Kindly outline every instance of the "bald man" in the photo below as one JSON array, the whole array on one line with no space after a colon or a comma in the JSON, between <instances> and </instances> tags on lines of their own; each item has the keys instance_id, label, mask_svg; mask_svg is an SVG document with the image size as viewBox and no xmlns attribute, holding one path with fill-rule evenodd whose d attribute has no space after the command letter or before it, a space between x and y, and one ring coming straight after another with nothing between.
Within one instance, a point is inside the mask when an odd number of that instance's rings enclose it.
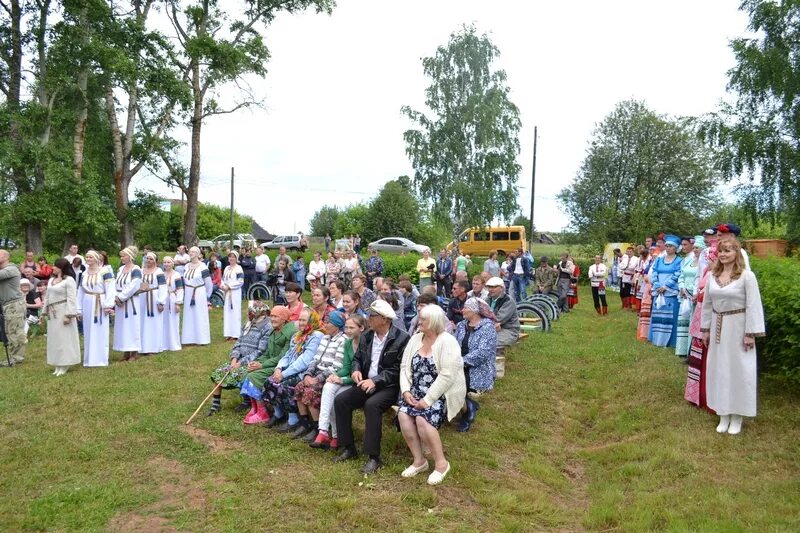
<instances>
[{"instance_id":1,"label":"bald man","mask_svg":"<svg viewBox=\"0 0 800 533\"><path fill-rule=\"evenodd\" d=\"M15 363L20 363L24 360L27 337L24 331L24 326L26 307L20 288L21 274L17 266L10 262L10 255L8 251L0 249L0 306L3 312L6 336L8 341L8 353L10 360L0 360L0 366L9 366Z\"/></svg>"}]
</instances>

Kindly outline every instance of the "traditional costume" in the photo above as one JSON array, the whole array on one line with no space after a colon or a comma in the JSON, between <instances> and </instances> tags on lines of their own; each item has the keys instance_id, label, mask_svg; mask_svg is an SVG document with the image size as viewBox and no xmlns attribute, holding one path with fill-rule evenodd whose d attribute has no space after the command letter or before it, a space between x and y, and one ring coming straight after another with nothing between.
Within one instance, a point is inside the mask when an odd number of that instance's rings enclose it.
<instances>
[{"instance_id":1,"label":"traditional costume","mask_svg":"<svg viewBox=\"0 0 800 533\"><path fill-rule=\"evenodd\" d=\"M678 302L678 280L680 275L682 260L677 255L668 263L665 257L658 257L651 268L650 275L652 286L651 293L653 300L651 315L651 322L648 336L648 340L656 346L665 346L674 347L677 340L677 324L679 307ZM674 246L677 250L680 246L680 239L673 235L669 235L665 237L667 244ZM667 289L662 293L657 292L661 288Z\"/></svg>"},{"instance_id":2,"label":"traditional costume","mask_svg":"<svg viewBox=\"0 0 800 533\"><path fill-rule=\"evenodd\" d=\"M184 291L183 278L180 272L174 270L165 275L167 291L167 297L163 314L163 331L162 350L169 351L177 351L181 350L180 324L180 305L184 300Z\"/></svg>"},{"instance_id":3,"label":"traditional costume","mask_svg":"<svg viewBox=\"0 0 800 533\"><path fill-rule=\"evenodd\" d=\"M225 291L225 302L223 308L223 336L227 338L239 338L242 325L242 287L244 283L244 275L242 267L238 264L233 266L227 266L224 271L222 278L222 285L229 289ZM233 254L238 258L237 252L230 252Z\"/></svg>"},{"instance_id":4,"label":"traditional costume","mask_svg":"<svg viewBox=\"0 0 800 533\"><path fill-rule=\"evenodd\" d=\"M65 275L59 283L54 277L50 279L44 301L43 314L48 317L47 338L47 364L56 367L57 375L61 375L66 372L66 368L81 363L81 358L77 322L73 319L77 316L76 295L76 281L71 277ZM71 319L68 324L64 324L65 317Z\"/></svg>"},{"instance_id":5,"label":"traditional costume","mask_svg":"<svg viewBox=\"0 0 800 533\"><path fill-rule=\"evenodd\" d=\"M93 256L98 266L99 270L93 273L85 272L77 293L77 313L81 315L84 339L84 360L83 365L87 367L108 366L109 360L109 331L111 319L106 315L105 310L113 310L116 291L112 273L104 267L99 266L102 262L98 253L90 250L86 257Z\"/></svg>"},{"instance_id":6,"label":"traditional costume","mask_svg":"<svg viewBox=\"0 0 800 533\"><path fill-rule=\"evenodd\" d=\"M143 282L139 292L139 307L141 315L141 353L158 353L162 351L164 322L163 311L159 311L158 306L165 306L168 295L165 276L161 268L157 267L152 273L143 273ZM148 255L155 259L155 254L149 251Z\"/></svg>"},{"instance_id":7,"label":"traditional costume","mask_svg":"<svg viewBox=\"0 0 800 533\"><path fill-rule=\"evenodd\" d=\"M210 344L211 340L208 311L208 301L213 291L213 287L209 271L205 264L201 262L196 263L192 262L187 264L184 274L184 305L183 328L181 338L182 344L196 344L201 345Z\"/></svg>"},{"instance_id":8,"label":"traditional costume","mask_svg":"<svg viewBox=\"0 0 800 533\"><path fill-rule=\"evenodd\" d=\"M114 351L131 352L139 352L141 347L141 322L138 298L135 296L142 283L142 272L139 266L134 263L136 256L135 248L127 247L120 253L130 257L129 271L125 265L120 266L116 280L116 300L113 347Z\"/></svg>"}]
</instances>

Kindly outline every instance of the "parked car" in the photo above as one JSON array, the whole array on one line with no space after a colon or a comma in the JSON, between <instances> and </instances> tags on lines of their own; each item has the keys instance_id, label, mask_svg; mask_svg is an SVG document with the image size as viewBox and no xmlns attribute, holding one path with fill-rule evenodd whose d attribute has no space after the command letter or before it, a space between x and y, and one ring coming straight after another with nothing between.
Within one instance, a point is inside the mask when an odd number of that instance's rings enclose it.
<instances>
[{"instance_id":1,"label":"parked car","mask_svg":"<svg viewBox=\"0 0 800 533\"><path fill-rule=\"evenodd\" d=\"M369 243L368 248L380 251L394 253L415 253L420 254L425 250L430 248L428 246L417 244L408 239L399 237L388 237Z\"/></svg>"},{"instance_id":2,"label":"parked car","mask_svg":"<svg viewBox=\"0 0 800 533\"><path fill-rule=\"evenodd\" d=\"M9 238L5 237L0 237L0 248L11 250L16 249L17 245L15 241Z\"/></svg>"},{"instance_id":3,"label":"parked car","mask_svg":"<svg viewBox=\"0 0 800 533\"><path fill-rule=\"evenodd\" d=\"M271 241L262 243L261 246L267 249L279 249L282 245L288 250L300 251L305 252L306 248L301 242L301 239L299 235L287 235L285 236L277 236Z\"/></svg>"},{"instance_id":4,"label":"parked car","mask_svg":"<svg viewBox=\"0 0 800 533\"><path fill-rule=\"evenodd\" d=\"M221 250L230 247L231 235L229 234L222 234L209 241L202 240L198 242L198 247L202 249L206 248L210 249ZM253 249L256 245L256 239L250 234L233 234L233 246L234 250L239 251L240 249L247 248Z\"/></svg>"}]
</instances>

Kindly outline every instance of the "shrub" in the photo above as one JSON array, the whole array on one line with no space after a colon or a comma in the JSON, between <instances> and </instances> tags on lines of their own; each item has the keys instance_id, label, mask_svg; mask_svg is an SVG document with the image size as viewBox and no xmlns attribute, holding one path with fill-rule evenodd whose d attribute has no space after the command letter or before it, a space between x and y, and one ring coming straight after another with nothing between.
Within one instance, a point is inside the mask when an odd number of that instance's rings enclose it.
<instances>
[{"instance_id":1,"label":"shrub","mask_svg":"<svg viewBox=\"0 0 800 533\"><path fill-rule=\"evenodd\" d=\"M800 383L800 283L800 260L787 258L775 258L763 259L751 258L752 269L757 276L766 318L766 337L758 340L761 357L761 367L764 372L787 379L795 383Z\"/></svg>"}]
</instances>

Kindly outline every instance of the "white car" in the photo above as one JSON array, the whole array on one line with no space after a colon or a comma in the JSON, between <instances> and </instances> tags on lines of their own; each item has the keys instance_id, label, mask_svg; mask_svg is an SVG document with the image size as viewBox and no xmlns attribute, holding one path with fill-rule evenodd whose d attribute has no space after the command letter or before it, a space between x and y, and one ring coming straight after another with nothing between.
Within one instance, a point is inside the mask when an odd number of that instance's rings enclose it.
<instances>
[{"instance_id":1,"label":"white car","mask_svg":"<svg viewBox=\"0 0 800 533\"><path fill-rule=\"evenodd\" d=\"M286 236L277 236L272 241L263 243L260 245L265 249L278 249L283 245L287 250L300 251L305 252L306 247L301 244L301 238L297 235L288 235Z\"/></svg>"},{"instance_id":2,"label":"white car","mask_svg":"<svg viewBox=\"0 0 800 533\"><path fill-rule=\"evenodd\" d=\"M209 241L199 241L198 246L202 249L206 248L220 250L230 248L231 234L222 234ZM254 249L256 245L256 239L250 234L233 234L233 249L237 251L246 248Z\"/></svg>"},{"instance_id":3,"label":"white car","mask_svg":"<svg viewBox=\"0 0 800 533\"><path fill-rule=\"evenodd\" d=\"M408 239L399 237L388 237L369 243L368 248L380 251L394 253L413 253L422 254L424 250L429 249L427 246L414 243L414 242Z\"/></svg>"}]
</instances>

